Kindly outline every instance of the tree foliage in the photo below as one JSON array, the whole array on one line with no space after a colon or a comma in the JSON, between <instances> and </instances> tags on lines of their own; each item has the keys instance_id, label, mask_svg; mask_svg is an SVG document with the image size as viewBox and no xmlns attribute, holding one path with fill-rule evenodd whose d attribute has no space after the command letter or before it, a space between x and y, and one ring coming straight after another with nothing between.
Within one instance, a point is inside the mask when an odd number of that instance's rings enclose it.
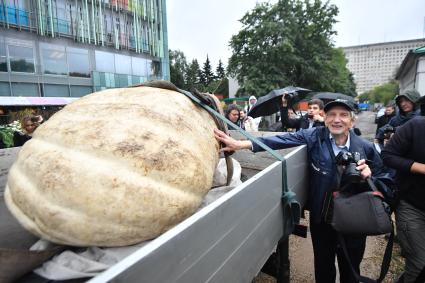
<instances>
[{"instance_id":1,"label":"tree foliage","mask_svg":"<svg viewBox=\"0 0 425 283\"><path fill-rule=\"evenodd\" d=\"M359 101L364 102L364 101L368 101L371 103L382 103L385 105L390 101L394 99L395 97L399 92L399 87L397 82L395 81L391 81L389 82L375 87L370 91L366 92L359 96Z\"/></svg>"},{"instance_id":2,"label":"tree foliage","mask_svg":"<svg viewBox=\"0 0 425 283\"><path fill-rule=\"evenodd\" d=\"M212 70L212 69L208 55L207 56L206 60L204 63L202 71L204 78L204 84L205 88L207 86L214 80L215 76Z\"/></svg>"},{"instance_id":3,"label":"tree foliage","mask_svg":"<svg viewBox=\"0 0 425 283\"><path fill-rule=\"evenodd\" d=\"M172 51L174 50L169 50L170 64L170 78L171 82L177 86L179 88L183 88L186 86L185 79L186 71L188 67L186 60L186 58L183 52L178 50Z\"/></svg>"},{"instance_id":4,"label":"tree foliage","mask_svg":"<svg viewBox=\"0 0 425 283\"><path fill-rule=\"evenodd\" d=\"M334 49L331 36L337 33L333 29L338 11L336 6L319 0L285 0L273 4L267 3L257 4L255 8L244 16L241 20L243 26L239 33L233 36L229 44L233 53L229 61L228 71L235 76L246 93L257 95L263 95L271 90L289 85L295 85L318 91L332 91L354 94L354 83L345 65L346 61L341 51Z\"/></svg>"},{"instance_id":5,"label":"tree foliage","mask_svg":"<svg viewBox=\"0 0 425 283\"><path fill-rule=\"evenodd\" d=\"M183 52L178 50L174 51L169 49L170 63L170 74L171 82L181 89L192 91L195 89L202 92L207 92L224 95L223 96L228 98L228 81L225 75L224 67L220 59L217 70L220 70L220 78L217 78L212 71L212 67L208 57L208 55L202 70L198 62L195 58L189 63L187 63L186 58Z\"/></svg>"},{"instance_id":6,"label":"tree foliage","mask_svg":"<svg viewBox=\"0 0 425 283\"><path fill-rule=\"evenodd\" d=\"M216 75L217 79L222 79L226 76L225 71L225 69L221 60L219 60L218 65L216 69Z\"/></svg>"},{"instance_id":7,"label":"tree foliage","mask_svg":"<svg viewBox=\"0 0 425 283\"><path fill-rule=\"evenodd\" d=\"M198 86L200 83L199 74L201 71L200 72L200 67L198 61L195 59L193 59L191 63L188 66L185 79L186 81L186 89L189 90L189 91L195 89L193 88L198 88Z\"/></svg>"}]
</instances>

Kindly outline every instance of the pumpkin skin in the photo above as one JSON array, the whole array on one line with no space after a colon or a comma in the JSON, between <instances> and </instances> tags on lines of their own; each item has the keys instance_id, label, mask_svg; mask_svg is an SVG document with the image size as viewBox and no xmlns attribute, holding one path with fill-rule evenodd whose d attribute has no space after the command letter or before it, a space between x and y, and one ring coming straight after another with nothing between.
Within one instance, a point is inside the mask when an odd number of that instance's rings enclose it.
<instances>
[{"instance_id":1,"label":"pumpkin skin","mask_svg":"<svg viewBox=\"0 0 425 283\"><path fill-rule=\"evenodd\" d=\"M38 128L32 139L23 146L16 161L10 171L4 197L10 211L26 229L40 237L56 243L77 246L125 246L154 238L190 215L198 208L212 184L214 171L218 161L219 145L212 132L216 125L212 117L182 94L170 90L148 87L138 87L106 90L88 95L66 106Z\"/></svg>"}]
</instances>

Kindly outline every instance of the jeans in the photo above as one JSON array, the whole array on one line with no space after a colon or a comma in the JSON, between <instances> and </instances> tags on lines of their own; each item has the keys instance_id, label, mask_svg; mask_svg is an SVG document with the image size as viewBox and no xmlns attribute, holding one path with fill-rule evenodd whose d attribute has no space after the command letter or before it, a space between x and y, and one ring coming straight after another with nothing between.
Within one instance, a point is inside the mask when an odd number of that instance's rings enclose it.
<instances>
[{"instance_id":1,"label":"jeans","mask_svg":"<svg viewBox=\"0 0 425 283\"><path fill-rule=\"evenodd\" d=\"M414 282L419 273L425 266L425 212L416 208L405 201L402 200L398 206L395 213L396 217L397 231L397 235L405 257L405 267L404 282L407 283Z\"/></svg>"}]
</instances>

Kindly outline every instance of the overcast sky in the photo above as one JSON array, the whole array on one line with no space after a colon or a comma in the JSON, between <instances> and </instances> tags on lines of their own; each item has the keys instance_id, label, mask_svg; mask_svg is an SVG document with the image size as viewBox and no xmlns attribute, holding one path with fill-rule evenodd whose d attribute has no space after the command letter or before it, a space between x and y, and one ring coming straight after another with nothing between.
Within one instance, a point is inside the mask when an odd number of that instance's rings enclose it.
<instances>
[{"instance_id":1,"label":"overcast sky","mask_svg":"<svg viewBox=\"0 0 425 283\"><path fill-rule=\"evenodd\" d=\"M226 66L228 58L232 55L228 46L231 36L238 33L241 27L239 21L245 13L253 8L257 2L265 2L253 0L167 0L168 41L170 49L183 51L189 61L196 58L201 65L209 54L214 70L220 58ZM338 33L334 40L337 47L401 40L424 38L425 0L331 0L332 3L337 5L339 9L338 22L335 27ZM273 4L277 0L270 0Z\"/></svg>"}]
</instances>

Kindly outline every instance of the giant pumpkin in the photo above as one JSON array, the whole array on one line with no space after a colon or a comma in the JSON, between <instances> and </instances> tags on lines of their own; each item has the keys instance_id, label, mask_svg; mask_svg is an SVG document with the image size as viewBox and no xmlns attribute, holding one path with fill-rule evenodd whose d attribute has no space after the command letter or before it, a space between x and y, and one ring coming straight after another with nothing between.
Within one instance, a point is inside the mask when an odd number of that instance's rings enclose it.
<instances>
[{"instance_id":1,"label":"giant pumpkin","mask_svg":"<svg viewBox=\"0 0 425 283\"><path fill-rule=\"evenodd\" d=\"M6 203L12 213L25 228L40 237L56 243L78 246L124 246L154 238L194 212L211 186L214 170L217 164L219 145L213 134L215 123L209 114L180 93L164 89L148 87L129 88L106 90L88 95L68 105L39 127L31 140L24 145L10 171L5 192Z\"/></svg>"}]
</instances>

